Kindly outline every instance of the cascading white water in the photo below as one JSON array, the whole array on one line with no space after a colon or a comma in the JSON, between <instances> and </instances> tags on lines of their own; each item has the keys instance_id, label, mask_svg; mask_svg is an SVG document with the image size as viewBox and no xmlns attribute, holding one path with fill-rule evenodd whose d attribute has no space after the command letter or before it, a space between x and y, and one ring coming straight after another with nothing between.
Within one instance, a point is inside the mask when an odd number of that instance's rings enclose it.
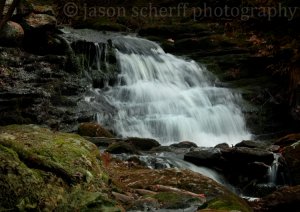
<instances>
[{"instance_id":1,"label":"cascading white water","mask_svg":"<svg viewBox=\"0 0 300 212\"><path fill-rule=\"evenodd\" d=\"M187 60L165 53L159 45L155 43L144 39L133 37L125 36L113 38L113 43L116 49L117 60L121 72L119 75L119 81L117 85L108 89L103 92L111 104L117 109L117 113L111 118L114 120L113 127L115 131L124 137L132 136L153 138L159 140L163 145L186 140L192 141L201 146L213 146L220 143L225 143L234 144L243 140L251 137L250 133L247 131L242 113L237 104L242 101L240 95L234 93L228 89L215 86L213 80L217 79L213 76L203 67L198 65L195 61ZM99 120L103 124L107 124L105 119L100 115Z\"/></svg>"},{"instance_id":2,"label":"cascading white water","mask_svg":"<svg viewBox=\"0 0 300 212\"><path fill-rule=\"evenodd\" d=\"M279 154L274 154L274 160L272 164L269 169L269 183L276 185L278 171L279 163L279 159L281 155Z\"/></svg>"}]
</instances>

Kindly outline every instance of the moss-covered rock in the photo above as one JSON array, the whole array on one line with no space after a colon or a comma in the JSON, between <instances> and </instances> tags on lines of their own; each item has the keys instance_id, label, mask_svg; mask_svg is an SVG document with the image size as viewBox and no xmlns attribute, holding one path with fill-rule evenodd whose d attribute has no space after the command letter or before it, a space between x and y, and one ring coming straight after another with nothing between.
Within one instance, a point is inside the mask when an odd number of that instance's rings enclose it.
<instances>
[{"instance_id":1,"label":"moss-covered rock","mask_svg":"<svg viewBox=\"0 0 300 212\"><path fill-rule=\"evenodd\" d=\"M32 210L44 210L51 211L55 210L68 211L86 210L93 211L115 211L114 203L107 197L108 190L103 178L105 174L102 170L100 163L98 150L96 146L77 135L55 132L32 125L21 126L15 125L0 127L0 187L1 191L0 198L0 210L19 210L23 211Z\"/></svg>"}]
</instances>

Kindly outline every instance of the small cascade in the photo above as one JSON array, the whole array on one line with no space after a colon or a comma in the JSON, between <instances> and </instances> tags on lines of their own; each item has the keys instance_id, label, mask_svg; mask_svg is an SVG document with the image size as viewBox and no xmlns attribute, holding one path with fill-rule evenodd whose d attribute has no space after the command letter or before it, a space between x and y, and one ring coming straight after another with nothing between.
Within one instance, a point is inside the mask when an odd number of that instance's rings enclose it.
<instances>
[{"instance_id":1,"label":"small cascade","mask_svg":"<svg viewBox=\"0 0 300 212\"><path fill-rule=\"evenodd\" d=\"M279 163L279 158L282 156L279 154L275 154L274 152L274 160L272 165L270 166L268 176L269 174L269 183L275 185L277 184L277 180L278 170L280 164Z\"/></svg>"},{"instance_id":2,"label":"small cascade","mask_svg":"<svg viewBox=\"0 0 300 212\"><path fill-rule=\"evenodd\" d=\"M85 62L86 66L87 74L91 75L90 77L94 79L98 77L100 77L101 74L105 74L106 71L109 65L108 63L107 65L107 45L104 43L100 43L94 42L96 43L92 43L91 46L92 50L89 51L94 51L94 53L92 55L88 54L87 53L88 57L84 59L88 60Z\"/></svg>"},{"instance_id":3,"label":"small cascade","mask_svg":"<svg viewBox=\"0 0 300 212\"><path fill-rule=\"evenodd\" d=\"M95 64L98 71L101 71L101 64L106 64L101 62L102 58L103 46L101 45L100 47L99 43L96 43L94 44L96 48L96 52L94 60L95 60L94 64ZM105 54L104 57L105 59Z\"/></svg>"}]
</instances>

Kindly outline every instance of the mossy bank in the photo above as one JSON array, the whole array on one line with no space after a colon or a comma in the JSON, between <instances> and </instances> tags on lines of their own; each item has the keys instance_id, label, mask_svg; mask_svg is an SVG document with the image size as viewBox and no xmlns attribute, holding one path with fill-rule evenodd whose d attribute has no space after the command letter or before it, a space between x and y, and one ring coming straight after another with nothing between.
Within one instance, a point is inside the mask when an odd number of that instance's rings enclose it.
<instances>
[{"instance_id":1,"label":"mossy bank","mask_svg":"<svg viewBox=\"0 0 300 212\"><path fill-rule=\"evenodd\" d=\"M115 204L109 197L109 190L104 179L107 178L102 170L97 147L77 135L72 134L56 133L49 130L32 125L20 126L13 125L0 128L0 186L1 190L0 201L0 211L5 210L18 210L22 211L33 210L53 211L53 209L67 211L81 210L98 211L116 211Z\"/></svg>"}]
</instances>

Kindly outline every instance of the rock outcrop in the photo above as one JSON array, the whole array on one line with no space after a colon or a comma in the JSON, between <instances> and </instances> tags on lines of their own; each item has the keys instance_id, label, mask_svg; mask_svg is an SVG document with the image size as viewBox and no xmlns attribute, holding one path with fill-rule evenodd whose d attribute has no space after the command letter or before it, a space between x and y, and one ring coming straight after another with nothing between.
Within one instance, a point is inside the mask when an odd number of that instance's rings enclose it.
<instances>
[{"instance_id":1,"label":"rock outcrop","mask_svg":"<svg viewBox=\"0 0 300 212\"><path fill-rule=\"evenodd\" d=\"M12 48L0 47L0 58L1 62L0 69L0 125L17 124L39 124L49 126L56 130L71 131L77 131L78 123L85 122L93 120L94 113L92 108L84 101L83 96L86 90L87 82L76 73L66 71L71 67L67 55L52 55L42 56L28 53L21 49L17 48Z\"/></svg>"}]
</instances>

